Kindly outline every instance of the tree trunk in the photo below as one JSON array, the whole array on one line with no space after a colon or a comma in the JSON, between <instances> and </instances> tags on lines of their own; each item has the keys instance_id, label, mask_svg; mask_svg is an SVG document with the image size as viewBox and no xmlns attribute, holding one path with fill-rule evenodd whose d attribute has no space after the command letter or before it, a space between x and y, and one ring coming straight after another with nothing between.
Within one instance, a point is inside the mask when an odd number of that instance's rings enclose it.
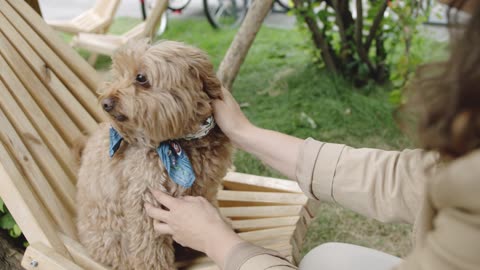
<instances>
[{"instance_id":1,"label":"tree trunk","mask_svg":"<svg viewBox=\"0 0 480 270\"><path fill-rule=\"evenodd\" d=\"M320 50L320 53L327 69L333 72L338 72L337 63L337 59L332 47L327 41L325 36L325 32L321 30L318 24L316 19L311 17L308 13L303 10L303 6L305 2L304 0L294 0L295 8L299 9L302 16L311 32L312 36L313 44L314 42L316 48Z\"/></svg>"},{"instance_id":2,"label":"tree trunk","mask_svg":"<svg viewBox=\"0 0 480 270\"><path fill-rule=\"evenodd\" d=\"M220 65L217 74L225 87L230 90L242 64L243 63L252 44L264 20L271 8L273 0L255 0L250 7L244 20Z\"/></svg>"},{"instance_id":3,"label":"tree trunk","mask_svg":"<svg viewBox=\"0 0 480 270\"><path fill-rule=\"evenodd\" d=\"M0 233L0 270L19 270L23 269L20 264L22 256L20 252L15 249L11 242L7 240L7 236L4 232Z\"/></svg>"}]
</instances>

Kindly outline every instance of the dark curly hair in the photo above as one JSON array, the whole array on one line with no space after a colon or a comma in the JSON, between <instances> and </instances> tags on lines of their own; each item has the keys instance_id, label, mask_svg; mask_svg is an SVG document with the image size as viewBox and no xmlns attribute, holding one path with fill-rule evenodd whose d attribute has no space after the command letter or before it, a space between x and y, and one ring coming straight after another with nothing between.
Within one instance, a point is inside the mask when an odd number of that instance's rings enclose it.
<instances>
[{"instance_id":1,"label":"dark curly hair","mask_svg":"<svg viewBox=\"0 0 480 270\"><path fill-rule=\"evenodd\" d=\"M447 61L437 63L433 63L420 67L417 71L415 78L409 85L406 92L407 102L402 111L415 113L415 133L420 146L428 150L438 151L444 159L453 159L464 155L480 147L480 5L475 5L472 15L468 22L461 26L455 22L451 24L452 39L451 48L451 53ZM452 1L450 6L461 7L466 1Z\"/></svg>"}]
</instances>

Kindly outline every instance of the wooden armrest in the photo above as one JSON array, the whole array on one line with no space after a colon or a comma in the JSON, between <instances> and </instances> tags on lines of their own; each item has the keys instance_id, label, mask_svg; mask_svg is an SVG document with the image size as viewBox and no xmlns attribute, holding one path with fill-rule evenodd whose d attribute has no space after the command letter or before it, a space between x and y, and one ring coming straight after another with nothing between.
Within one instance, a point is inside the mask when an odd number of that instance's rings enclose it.
<instances>
[{"instance_id":1,"label":"wooden armrest","mask_svg":"<svg viewBox=\"0 0 480 270\"><path fill-rule=\"evenodd\" d=\"M84 269L80 267L73 262L67 259L58 253L54 250L41 243L34 243L29 246L26 251L23 258L21 264L25 269L38 270L81 270Z\"/></svg>"}]
</instances>

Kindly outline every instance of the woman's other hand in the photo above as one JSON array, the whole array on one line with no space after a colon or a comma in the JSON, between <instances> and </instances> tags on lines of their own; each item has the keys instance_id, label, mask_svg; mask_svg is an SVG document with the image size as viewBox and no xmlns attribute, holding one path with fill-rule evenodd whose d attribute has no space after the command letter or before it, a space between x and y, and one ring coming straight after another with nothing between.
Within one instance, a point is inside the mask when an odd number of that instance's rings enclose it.
<instances>
[{"instance_id":1,"label":"woman's other hand","mask_svg":"<svg viewBox=\"0 0 480 270\"><path fill-rule=\"evenodd\" d=\"M154 219L154 229L159 233L172 235L174 240L180 244L205 253L217 263L220 267L224 266L226 256L231 249L237 244L243 242L223 220L217 209L210 204L205 198L188 196L180 198L174 198L160 191L152 190L152 193L158 202L168 208L169 210L157 208L149 204L145 204L147 214Z\"/></svg>"}]
</instances>

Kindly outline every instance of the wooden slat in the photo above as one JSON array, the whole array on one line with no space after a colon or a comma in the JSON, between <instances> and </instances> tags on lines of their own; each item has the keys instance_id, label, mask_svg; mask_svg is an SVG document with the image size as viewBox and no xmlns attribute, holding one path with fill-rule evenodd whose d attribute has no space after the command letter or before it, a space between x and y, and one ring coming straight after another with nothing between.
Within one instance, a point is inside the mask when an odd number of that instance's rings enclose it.
<instances>
[{"instance_id":1,"label":"wooden slat","mask_svg":"<svg viewBox=\"0 0 480 270\"><path fill-rule=\"evenodd\" d=\"M72 41L72 46L78 48L82 48L89 51L102 54L109 55L111 56L121 45L126 44L121 36L109 35L105 35L86 33L79 33Z\"/></svg>"},{"instance_id":2,"label":"wooden slat","mask_svg":"<svg viewBox=\"0 0 480 270\"><path fill-rule=\"evenodd\" d=\"M18 164L24 169L24 173L30 180L30 182L38 194L43 194L42 198L50 213L54 216L54 220L59 224L64 231L71 235L75 234L73 223L73 216L68 211L66 207L57 197L54 191L37 165L34 159L23 143L14 129L8 122L2 112L0 115L0 124L2 127L2 132L0 136L6 147L13 153L16 155Z\"/></svg>"},{"instance_id":3,"label":"wooden slat","mask_svg":"<svg viewBox=\"0 0 480 270\"><path fill-rule=\"evenodd\" d=\"M129 40L144 38L143 33L144 27L145 29L146 22L142 22L120 36L121 40L122 40L122 44L126 44Z\"/></svg>"},{"instance_id":4,"label":"wooden slat","mask_svg":"<svg viewBox=\"0 0 480 270\"><path fill-rule=\"evenodd\" d=\"M59 200L55 192L35 162L35 160L25 146L20 137L1 110L0 111L0 125L2 128L2 133L0 133L0 137L7 148L15 155L10 158L15 158L24 171L24 175L31 181L29 181L37 193L42 195L42 200L54 219L63 231L69 235L74 236L75 234L75 228L73 222L73 216L67 207L69 206L73 208L73 198L74 194L61 194L63 201ZM30 135L32 140L37 140L41 146L41 142L38 137L33 137L36 135ZM58 186L60 192L66 187L71 187L67 185ZM69 192L73 190L73 185L71 190L67 190L64 192ZM64 182L71 184L68 180ZM41 150L41 147L36 148ZM0 83L0 89L2 87ZM48 154L48 152L43 153Z\"/></svg>"},{"instance_id":5,"label":"wooden slat","mask_svg":"<svg viewBox=\"0 0 480 270\"><path fill-rule=\"evenodd\" d=\"M35 100L38 105L47 116L56 129L62 136L65 141L69 144L72 145L75 140L82 136L81 131L76 126L70 118L68 118L59 104L38 78L33 74L27 64L15 50L2 33L0 35L0 47L2 47L1 53L3 57L15 73L16 77L21 81L30 94ZM8 76L4 79L7 80Z\"/></svg>"},{"instance_id":6,"label":"wooden slat","mask_svg":"<svg viewBox=\"0 0 480 270\"><path fill-rule=\"evenodd\" d=\"M49 182L59 193L67 209L73 212L74 206L75 187L65 171L57 161L49 149L45 144L43 139L32 125L29 119L24 115L24 111L18 106L16 101L11 95L4 84L0 80L0 106L6 115L10 120L4 119L5 126L1 126L6 136L6 129L12 124L19 135L15 135L22 138L25 144L34 157L31 161L35 161L40 167L50 181ZM0 56L0 71L7 71L2 68L3 60ZM19 92L21 91L21 85L13 89ZM54 133L48 133L45 135L55 138ZM64 154L65 158L70 152L69 148ZM15 79L15 77L10 78Z\"/></svg>"},{"instance_id":7,"label":"wooden slat","mask_svg":"<svg viewBox=\"0 0 480 270\"><path fill-rule=\"evenodd\" d=\"M302 205L306 203L308 199L305 195L301 194L284 193L270 192L258 192L238 191L220 190L217 197L219 201L221 206L230 205L232 206L237 205L258 205L267 204L290 205Z\"/></svg>"},{"instance_id":8,"label":"wooden slat","mask_svg":"<svg viewBox=\"0 0 480 270\"><path fill-rule=\"evenodd\" d=\"M90 133L97 129L98 126L96 121L92 117L58 78L54 71L49 68L47 63L43 61L40 57L28 44L23 38L6 19L3 15L0 14L0 25L2 25L2 31L11 43L11 44L15 44L15 48L23 57L23 59L27 59L30 66L37 76L42 79L43 84L47 86L49 90L55 97L57 101L61 104L63 109L67 112L69 116L82 131ZM91 103L96 104L96 98L91 94Z\"/></svg>"},{"instance_id":9,"label":"wooden slat","mask_svg":"<svg viewBox=\"0 0 480 270\"><path fill-rule=\"evenodd\" d=\"M113 22L113 18L114 12L108 11L99 12L93 9L89 9L77 16L72 19L68 20L47 20L47 24L53 28L58 31L67 32L72 34L85 33L105 33ZM107 14L108 12L110 17L103 17L99 14ZM111 2L117 2L117 8L118 6L119 0L116 0Z\"/></svg>"},{"instance_id":10,"label":"wooden slat","mask_svg":"<svg viewBox=\"0 0 480 270\"><path fill-rule=\"evenodd\" d=\"M11 155L0 140L0 196L10 210L12 215L23 232L28 241L32 243L39 242L47 245L68 258L69 254L62 242L58 237L55 224L48 214L42 203L31 189L29 185L26 181L26 177L19 169L14 162L12 154Z\"/></svg>"},{"instance_id":11,"label":"wooden slat","mask_svg":"<svg viewBox=\"0 0 480 270\"><path fill-rule=\"evenodd\" d=\"M78 48L82 48L92 52L111 56L119 47L134 39L145 38L149 38L153 39L156 33L161 20L162 15L167 8L168 0L157 0L154 8L146 21L139 24L122 35L122 36L87 33L79 33L72 41L72 46Z\"/></svg>"},{"instance_id":12,"label":"wooden slat","mask_svg":"<svg viewBox=\"0 0 480 270\"><path fill-rule=\"evenodd\" d=\"M68 22L57 20L48 20L47 22L49 26L58 31L69 33L76 33L79 31L80 31L77 26L70 22Z\"/></svg>"},{"instance_id":13,"label":"wooden slat","mask_svg":"<svg viewBox=\"0 0 480 270\"><path fill-rule=\"evenodd\" d=\"M61 166L73 182L75 175L74 169L76 165L70 149L57 131L49 121L47 117L39 107L7 64L0 53L0 77L7 85L2 84L1 94L3 99L0 103L12 120L15 126L21 129L24 134L37 134L38 130L41 137L46 143L48 147L55 155ZM45 170L50 171L50 176L59 174L60 178L53 178L62 180L65 178L63 173L59 173L57 167L53 164L47 163ZM35 127L33 130L29 126L25 126L30 121ZM0 47L2 44L2 36L0 32ZM50 162L49 156L43 162ZM25 121L27 116L29 121Z\"/></svg>"},{"instance_id":14,"label":"wooden slat","mask_svg":"<svg viewBox=\"0 0 480 270\"><path fill-rule=\"evenodd\" d=\"M234 207L221 207L220 212L226 217L234 219L257 218L276 217L295 216L299 216L303 211L303 206L299 205L290 205L286 206L256 206Z\"/></svg>"},{"instance_id":15,"label":"wooden slat","mask_svg":"<svg viewBox=\"0 0 480 270\"><path fill-rule=\"evenodd\" d=\"M240 231L240 232L256 230L289 226L295 226L300 219L300 216L295 216L291 217L286 217L264 218L258 219L240 220L236 220L232 221L232 227L236 230Z\"/></svg>"},{"instance_id":16,"label":"wooden slat","mask_svg":"<svg viewBox=\"0 0 480 270\"><path fill-rule=\"evenodd\" d=\"M223 185L228 189L236 190L255 191L280 191L296 193L303 193L298 184L294 181L287 180L268 177L265 177L247 174L235 172L229 172L224 178Z\"/></svg>"},{"instance_id":17,"label":"wooden slat","mask_svg":"<svg viewBox=\"0 0 480 270\"><path fill-rule=\"evenodd\" d=\"M295 226L287 226L289 227L285 227L269 229L259 230L255 231L238 233L239 236L243 239L247 241L251 242L259 240L269 239L282 236L293 236L293 234L295 230Z\"/></svg>"},{"instance_id":18,"label":"wooden slat","mask_svg":"<svg viewBox=\"0 0 480 270\"><path fill-rule=\"evenodd\" d=\"M92 270L109 270L106 267L96 262L89 256L87 252L81 244L69 237L65 235L60 233L60 237L68 251L71 255L76 264L77 264L85 269Z\"/></svg>"},{"instance_id":19,"label":"wooden slat","mask_svg":"<svg viewBox=\"0 0 480 270\"><path fill-rule=\"evenodd\" d=\"M29 44L37 53L47 65L45 66L52 70L82 105L97 122L105 121L106 117L101 111L96 98L96 92L101 81L95 70L91 70L91 68L82 58L62 41L59 40L62 46L53 43L48 40L42 40L42 34L52 39L52 32L42 20L38 28L46 27L45 32L36 32L24 21L16 14L15 10L8 5L1 5L0 10L4 15L15 27L18 33L20 33ZM95 79L95 83L92 87L87 83L84 83ZM83 71L85 69L84 65L88 65L88 70ZM53 31L53 37L58 38L57 35ZM60 58L61 55L64 54L64 59ZM87 74L78 73L81 71ZM66 50L60 52L59 49ZM73 53L73 57L69 55Z\"/></svg>"},{"instance_id":20,"label":"wooden slat","mask_svg":"<svg viewBox=\"0 0 480 270\"><path fill-rule=\"evenodd\" d=\"M147 19L145 23L146 23L141 36L153 40L156 34L161 20L162 14L166 11L168 4L168 0L156 0L155 5L151 13Z\"/></svg>"},{"instance_id":21,"label":"wooden slat","mask_svg":"<svg viewBox=\"0 0 480 270\"><path fill-rule=\"evenodd\" d=\"M230 90L232 87L234 81L237 76L241 66L244 61L251 46L252 45L264 19L270 11L274 0L263 0L261 1L251 1L246 15L242 23L228 49L218 69L217 74L218 77L222 83L223 87Z\"/></svg>"},{"instance_id":22,"label":"wooden slat","mask_svg":"<svg viewBox=\"0 0 480 270\"><path fill-rule=\"evenodd\" d=\"M71 70L85 83L88 89L97 90L101 81L99 76L93 68L87 63L58 36L37 14L22 1L14 0L3 0L7 2L18 12L7 14L6 17L10 19L18 17L20 15L28 24L31 28L35 30L54 52L62 59L64 63L68 63L68 68L66 71ZM31 44L35 49L35 43ZM7 5L0 5L6 7ZM68 87L71 89L74 87ZM14 22L13 24L17 26Z\"/></svg>"},{"instance_id":23,"label":"wooden slat","mask_svg":"<svg viewBox=\"0 0 480 270\"><path fill-rule=\"evenodd\" d=\"M25 253L21 264L25 269L30 270L83 270L83 269L51 248L48 247L41 243L32 243L27 249Z\"/></svg>"}]
</instances>

